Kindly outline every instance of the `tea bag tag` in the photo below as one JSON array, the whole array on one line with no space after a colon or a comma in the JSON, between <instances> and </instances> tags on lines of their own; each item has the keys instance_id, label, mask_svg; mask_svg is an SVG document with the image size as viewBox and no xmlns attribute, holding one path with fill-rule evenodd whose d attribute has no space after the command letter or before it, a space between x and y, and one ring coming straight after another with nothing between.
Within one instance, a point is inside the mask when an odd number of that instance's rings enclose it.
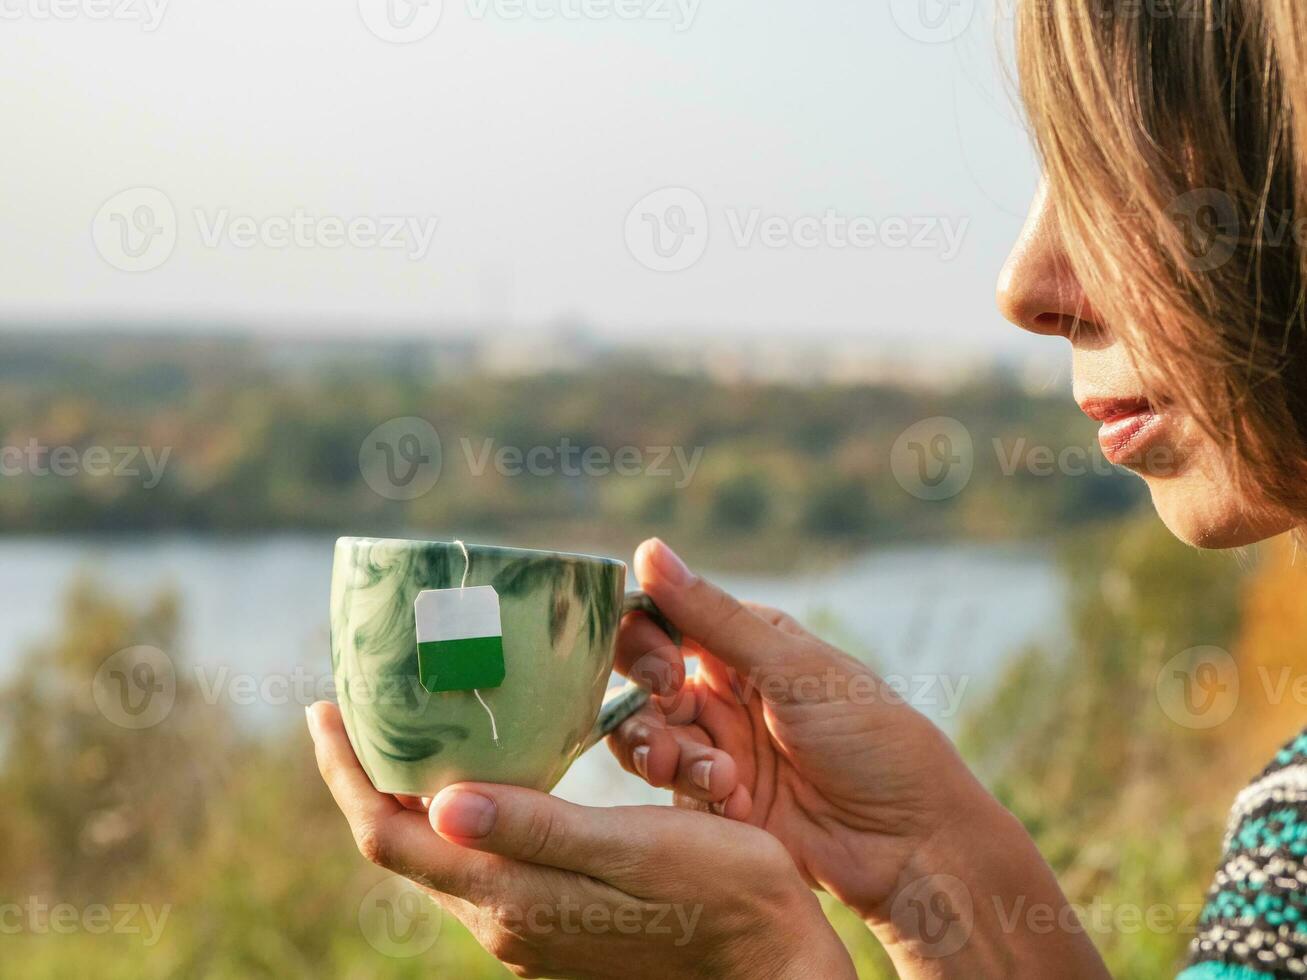
<instances>
[{"instance_id":1,"label":"tea bag tag","mask_svg":"<svg viewBox=\"0 0 1307 980\"><path fill-rule=\"evenodd\" d=\"M497 688L503 684L506 674L498 593L490 585L467 588L424 590L415 599L415 615L418 652L419 679L424 689L432 693Z\"/></svg>"}]
</instances>

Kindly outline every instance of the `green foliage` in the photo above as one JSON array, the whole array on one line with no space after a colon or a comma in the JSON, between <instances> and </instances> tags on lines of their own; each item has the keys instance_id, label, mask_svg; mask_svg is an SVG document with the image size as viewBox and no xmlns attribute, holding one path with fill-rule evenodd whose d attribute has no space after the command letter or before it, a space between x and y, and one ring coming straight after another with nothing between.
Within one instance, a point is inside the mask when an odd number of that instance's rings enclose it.
<instances>
[{"instance_id":1,"label":"green foliage","mask_svg":"<svg viewBox=\"0 0 1307 980\"><path fill-rule=\"evenodd\" d=\"M444 922L435 948L411 960L388 958L369 945L359 923L361 903L384 874L363 862L316 771L307 732L254 739L237 735L225 710L207 703L176 652L177 701L164 721L139 731L116 726L96 709L90 681L100 664L116 651L145 643L175 652L177 609L167 597L132 615L88 585L80 583L67 598L62 635L49 647L34 650L0 692L3 744L0 771L0 905L25 909L70 905L79 919L99 905L111 909L109 928L57 928L46 912L6 916L6 933L0 943L0 975L30 978L85 976L112 978L389 977L496 977L508 975L455 922ZM147 928L146 905L161 928ZM129 921L121 912L136 907Z\"/></svg>"},{"instance_id":2,"label":"green foliage","mask_svg":"<svg viewBox=\"0 0 1307 980\"><path fill-rule=\"evenodd\" d=\"M1156 695L1158 673L1169 659L1194 645L1229 647L1239 625L1241 575L1228 556L1196 552L1177 543L1155 519L1125 523L1108 535L1086 536L1067 545L1063 563L1068 592L1069 632L1064 649L1032 649L1012 662L987 703L968 717L959 745L996 794L1023 821L1058 874L1072 902L1082 904L1102 929L1094 934L1114 976L1150 978L1174 973L1193 934L1193 921L1217 861L1225 810L1200 790L1213 771L1213 734L1188 729L1164 715ZM1132 917L1152 909L1155 928L1140 927Z\"/></svg>"},{"instance_id":3,"label":"green foliage","mask_svg":"<svg viewBox=\"0 0 1307 980\"><path fill-rule=\"evenodd\" d=\"M730 384L615 363L576 373L533 376L439 375L430 358L400 349L344 351L331 360L288 366L235 339L144 342L115 337L112 343L17 342L0 393L3 446L147 447L171 453L160 484L147 490L140 480L77 474L57 480L12 473L0 482L0 532L184 529L248 533L269 527L388 534L429 527L450 535L491 533L519 539L549 525L592 529L591 539L639 529L684 537L707 535L726 550L766 526L778 554L792 554L791 541L812 537L840 540L849 550L889 539L1029 536L1120 515L1143 499L1139 482L1101 466L1085 474L1040 471L1040 455L1093 447L1093 427L1064 395L1033 396L999 377L955 391L932 392L869 384L804 387L757 383ZM908 425L942 414L963 422L974 440L975 473L962 495L942 502L921 501L898 485L890 464L891 446ZM408 415L426 418L442 436L443 468L437 488L412 501L393 501L370 490L359 471L359 447L377 424ZM484 448L556 448L563 444L612 453L629 446L641 453L638 475L577 476L562 471L511 473L471 465Z\"/></svg>"},{"instance_id":4,"label":"green foliage","mask_svg":"<svg viewBox=\"0 0 1307 980\"><path fill-rule=\"evenodd\" d=\"M755 531L763 525L767 517L770 504L767 482L761 475L750 473L741 473L728 478L715 488L709 513L710 524L714 527L736 532Z\"/></svg>"},{"instance_id":5,"label":"green foliage","mask_svg":"<svg viewBox=\"0 0 1307 980\"><path fill-rule=\"evenodd\" d=\"M1153 687L1160 665L1187 646L1227 644L1239 627L1239 581L1228 559L1199 555L1176 545L1154 521L1119 523L1142 499L1139 481L1113 473L1046 472L1034 450L1092 446L1092 428L1063 397L1033 396L999 378L946 393L873 385L814 387L720 383L652 372L644 365L538 378L436 377L412 351L282 370L239 342L115 345L109 357L70 343L19 346L0 368L0 420L6 445L171 447L171 461L158 488L119 478L0 479L0 531L327 529L351 533L437 531L529 540L649 531L705 542L718 565L736 548L767 540L772 563L811 542L826 555L891 540L1026 537L1088 527L1065 547L1069 632L1061 648L1027 650L1011 661L984 708L965 720L960 746L997 794L1028 826L1076 902L1173 909L1200 901L1214 863L1223 812L1193 792L1210 758L1211 740L1162 718ZM0 694L0 902L151 903L171 909L160 941L147 947L139 935L28 932L3 938L3 965L19 963L24 977L492 977L506 974L450 919L432 951L408 960L383 957L358 926L360 904L381 875L362 862L318 777L298 717L270 736L243 734L178 671L177 707L161 725L138 731L113 726L95 707L88 681L110 653L143 643L175 653L179 611L167 596L133 613L83 583L69 594L60 635L22 661ZM470 472L466 454L483 446L557 446L563 438L580 447L704 450L694 473L586 478ZM372 493L358 471L359 446L375 425L408 414L427 418L443 437L445 465L437 490L406 503ZM889 449L908 425L941 414L963 422L975 443L975 473L963 492L946 502L921 501L898 486ZM1095 936L1119 977L1154 977L1174 969L1189 936L1177 929L1113 930ZM891 976L883 952L852 913L825 899L826 909L866 977Z\"/></svg>"},{"instance_id":6,"label":"green foliage","mask_svg":"<svg viewBox=\"0 0 1307 980\"><path fill-rule=\"evenodd\" d=\"M24 659L0 697L0 903L143 904L168 913L156 944L143 935L26 929L4 939L5 963L21 965L22 976L186 977L495 977L507 975L455 921L446 918L434 948L410 959L389 958L369 944L359 921L366 895L384 875L362 862L313 765L309 741L297 725L260 737L239 734L223 707L207 704L176 652L177 704L164 722L142 730L121 729L104 718L92 700L88 680L109 654L144 643L175 652L179 609L165 596L133 614L83 582L67 596L61 635ZM1151 520L1067 543L1064 561L1071 621L1065 647L1018 656L964 728L960 746L997 794L1025 822L1086 918L1116 977L1166 976L1180 961L1214 864L1223 813L1193 790L1211 763L1211 741L1164 718L1153 692L1158 669L1175 652L1197 644L1228 644L1239 627L1240 576L1228 558L1199 555L1176 544ZM883 952L857 916L825 896L822 903L866 979L893 976Z\"/></svg>"}]
</instances>

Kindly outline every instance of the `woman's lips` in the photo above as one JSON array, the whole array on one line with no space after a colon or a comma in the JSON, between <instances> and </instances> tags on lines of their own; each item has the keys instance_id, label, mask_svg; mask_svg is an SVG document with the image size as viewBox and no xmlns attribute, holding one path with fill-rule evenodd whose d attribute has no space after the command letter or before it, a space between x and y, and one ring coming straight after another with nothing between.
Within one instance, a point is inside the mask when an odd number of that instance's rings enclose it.
<instances>
[{"instance_id":1,"label":"woman's lips","mask_svg":"<svg viewBox=\"0 0 1307 980\"><path fill-rule=\"evenodd\" d=\"M1143 398L1097 399L1081 402L1081 409L1090 417L1102 423L1098 436L1100 445L1107 460L1113 464L1124 465L1141 454L1159 429L1162 417L1155 412L1148 400Z\"/></svg>"}]
</instances>

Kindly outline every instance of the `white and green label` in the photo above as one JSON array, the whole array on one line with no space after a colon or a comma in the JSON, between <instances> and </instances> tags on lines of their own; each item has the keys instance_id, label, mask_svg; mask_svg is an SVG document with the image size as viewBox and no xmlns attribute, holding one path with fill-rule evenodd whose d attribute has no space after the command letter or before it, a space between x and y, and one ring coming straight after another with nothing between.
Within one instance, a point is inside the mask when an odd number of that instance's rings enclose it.
<instances>
[{"instance_id":1,"label":"white and green label","mask_svg":"<svg viewBox=\"0 0 1307 980\"><path fill-rule=\"evenodd\" d=\"M503 684L506 675L498 594L492 586L421 591L415 601L415 614L420 680L424 688L432 693L496 688Z\"/></svg>"}]
</instances>

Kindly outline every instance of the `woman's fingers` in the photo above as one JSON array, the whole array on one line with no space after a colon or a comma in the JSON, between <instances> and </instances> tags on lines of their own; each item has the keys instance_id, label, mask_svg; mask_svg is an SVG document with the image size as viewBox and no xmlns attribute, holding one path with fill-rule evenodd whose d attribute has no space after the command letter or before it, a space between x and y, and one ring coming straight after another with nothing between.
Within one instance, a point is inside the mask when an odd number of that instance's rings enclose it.
<instances>
[{"instance_id":1,"label":"woman's fingers","mask_svg":"<svg viewBox=\"0 0 1307 980\"><path fill-rule=\"evenodd\" d=\"M656 706L648 705L620 726L609 738L610 748L624 767L655 787L670 787L688 796L711 804L725 800L738 784L737 765L730 755L712 746L706 734L694 727L667 727L665 718Z\"/></svg>"},{"instance_id":2,"label":"woman's fingers","mask_svg":"<svg viewBox=\"0 0 1307 980\"><path fill-rule=\"evenodd\" d=\"M618 633L616 659L616 669L631 680L641 684L657 694L669 694L679 689L685 680L686 672L681 649L669 639L666 633L642 612L634 612L626 616Z\"/></svg>"},{"instance_id":3,"label":"woman's fingers","mask_svg":"<svg viewBox=\"0 0 1307 980\"><path fill-rule=\"evenodd\" d=\"M368 831L385 824L396 815L405 812L405 808L395 797L377 792L356 758L348 741L338 707L327 702L317 702L306 709L307 722L314 744L316 760L321 774L338 806L356 832Z\"/></svg>"},{"instance_id":4,"label":"woman's fingers","mask_svg":"<svg viewBox=\"0 0 1307 980\"><path fill-rule=\"evenodd\" d=\"M407 808L393 796L376 791L353 753L337 705L319 701L306 711L320 773L349 824L360 852L370 861L435 890L481 904L496 897L495 890L511 887L511 869L502 862L493 867L480 855L470 861L467 852L431 833L427 815Z\"/></svg>"},{"instance_id":5,"label":"woman's fingers","mask_svg":"<svg viewBox=\"0 0 1307 980\"><path fill-rule=\"evenodd\" d=\"M753 811L753 799L748 789L740 784L723 802L710 803L678 792L674 794L674 805L680 808L715 814L734 821L747 822Z\"/></svg>"},{"instance_id":6,"label":"woman's fingers","mask_svg":"<svg viewBox=\"0 0 1307 980\"><path fill-rule=\"evenodd\" d=\"M685 636L737 671L746 684L755 684L773 677L786 678L797 673L815 670L828 659L824 646L810 637L794 635L768 621L731 595L692 572L666 544L655 538L642 543L636 552L635 565L641 586Z\"/></svg>"}]
</instances>

